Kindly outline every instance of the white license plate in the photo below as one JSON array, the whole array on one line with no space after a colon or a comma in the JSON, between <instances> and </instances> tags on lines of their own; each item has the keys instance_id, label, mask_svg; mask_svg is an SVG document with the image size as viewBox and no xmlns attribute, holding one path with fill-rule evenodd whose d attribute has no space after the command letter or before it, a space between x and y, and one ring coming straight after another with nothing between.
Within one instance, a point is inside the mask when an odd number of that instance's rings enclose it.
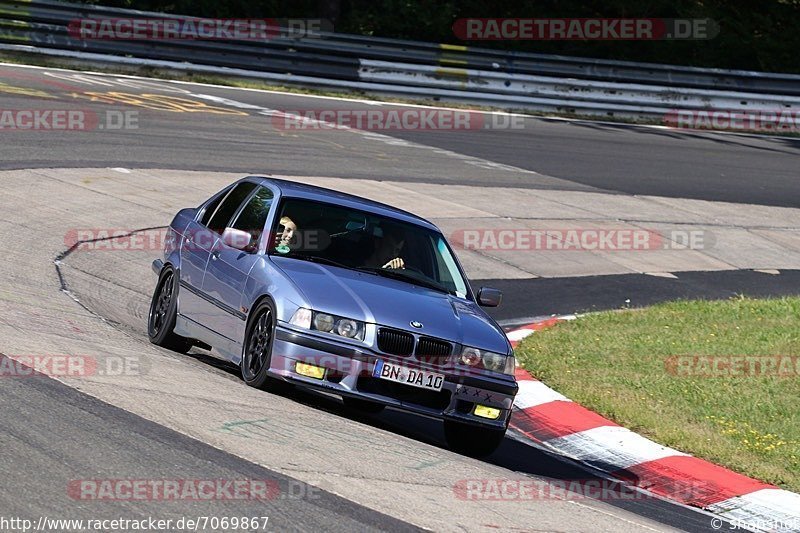
<instances>
[{"instance_id":1,"label":"white license plate","mask_svg":"<svg viewBox=\"0 0 800 533\"><path fill-rule=\"evenodd\" d=\"M399 365L378 360L374 368L373 373L374 377L429 390L440 391L444 383L444 375L433 372L405 367Z\"/></svg>"}]
</instances>

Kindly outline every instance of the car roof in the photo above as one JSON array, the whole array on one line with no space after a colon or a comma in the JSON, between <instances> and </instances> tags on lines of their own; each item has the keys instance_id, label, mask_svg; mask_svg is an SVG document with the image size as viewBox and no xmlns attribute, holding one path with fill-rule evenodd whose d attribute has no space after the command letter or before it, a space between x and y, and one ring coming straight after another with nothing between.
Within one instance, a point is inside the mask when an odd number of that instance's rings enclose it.
<instances>
[{"instance_id":1,"label":"car roof","mask_svg":"<svg viewBox=\"0 0 800 533\"><path fill-rule=\"evenodd\" d=\"M354 195L322 187L272 177L260 176L252 176L243 179L247 180L258 179L264 184L270 184L279 189L283 197L312 200L340 205L398 219L410 223L418 225L440 232L439 228L429 221L412 213L378 202Z\"/></svg>"}]
</instances>

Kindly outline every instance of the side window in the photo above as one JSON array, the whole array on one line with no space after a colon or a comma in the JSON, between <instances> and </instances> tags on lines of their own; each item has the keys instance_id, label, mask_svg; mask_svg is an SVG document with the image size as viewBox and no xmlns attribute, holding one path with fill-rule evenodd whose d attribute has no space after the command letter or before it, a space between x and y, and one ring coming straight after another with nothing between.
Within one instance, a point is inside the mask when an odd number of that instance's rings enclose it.
<instances>
[{"instance_id":1,"label":"side window","mask_svg":"<svg viewBox=\"0 0 800 533\"><path fill-rule=\"evenodd\" d=\"M212 202L208 204L204 211L200 220L200 224L207 226L211 217L214 213L219 205L226 196L230 191L230 187L219 194Z\"/></svg>"},{"instance_id":2,"label":"side window","mask_svg":"<svg viewBox=\"0 0 800 533\"><path fill-rule=\"evenodd\" d=\"M207 225L207 227L218 234L222 234L236 212L243 202L256 187L255 183L246 182L242 182L233 189L221 203Z\"/></svg>"},{"instance_id":3,"label":"side window","mask_svg":"<svg viewBox=\"0 0 800 533\"><path fill-rule=\"evenodd\" d=\"M268 189L264 187L259 187L255 194L249 200L235 221L230 227L247 232L253 237L253 241L247 251L251 252L256 250L258 242L265 225L271 207L273 202L273 193Z\"/></svg>"}]
</instances>

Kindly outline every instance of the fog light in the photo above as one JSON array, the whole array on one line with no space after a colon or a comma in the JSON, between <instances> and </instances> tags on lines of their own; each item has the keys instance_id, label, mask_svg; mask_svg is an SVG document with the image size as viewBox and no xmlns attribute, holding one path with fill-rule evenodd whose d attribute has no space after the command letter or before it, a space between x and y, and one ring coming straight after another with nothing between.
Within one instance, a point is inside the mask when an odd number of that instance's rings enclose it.
<instances>
[{"instance_id":1,"label":"fog light","mask_svg":"<svg viewBox=\"0 0 800 533\"><path fill-rule=\"evenodd\" d=\"M479 404L475 406L474 415L480 417L494 420L500 416L501 410L496 408L485 406Z\"/></svg>"},{"instance_id":2,"label":"fog light","mask_svg":"<svg viewBox=\"0 0 800 533\"><path fill-rule=\"evenodd\" d=\"M299 362L296 362L295 370L297 374L315 379L323 379L325 372L325 368L312 365L305 363Z\"/></svg>"}]
</instances>

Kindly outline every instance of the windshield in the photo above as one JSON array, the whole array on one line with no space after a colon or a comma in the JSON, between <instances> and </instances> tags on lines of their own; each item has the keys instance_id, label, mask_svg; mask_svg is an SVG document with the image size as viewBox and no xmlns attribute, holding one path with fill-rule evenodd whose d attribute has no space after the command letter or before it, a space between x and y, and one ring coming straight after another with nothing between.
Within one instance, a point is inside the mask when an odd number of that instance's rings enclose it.
<instances>
[{"instance_id":1,"label":"windshield","mask_svg":"<svg viewBox=\"0 0 800 533\"><path fill-rule=\"evenodd\" d=\"M284 201L273 233L275 237L269 248L270 254L337 266L404 281L466 298L468 293L467 284L460 271L451 250L440 233L391 218L333 204L304 200L289 199Z\"/></svg>"}]
</instances>

